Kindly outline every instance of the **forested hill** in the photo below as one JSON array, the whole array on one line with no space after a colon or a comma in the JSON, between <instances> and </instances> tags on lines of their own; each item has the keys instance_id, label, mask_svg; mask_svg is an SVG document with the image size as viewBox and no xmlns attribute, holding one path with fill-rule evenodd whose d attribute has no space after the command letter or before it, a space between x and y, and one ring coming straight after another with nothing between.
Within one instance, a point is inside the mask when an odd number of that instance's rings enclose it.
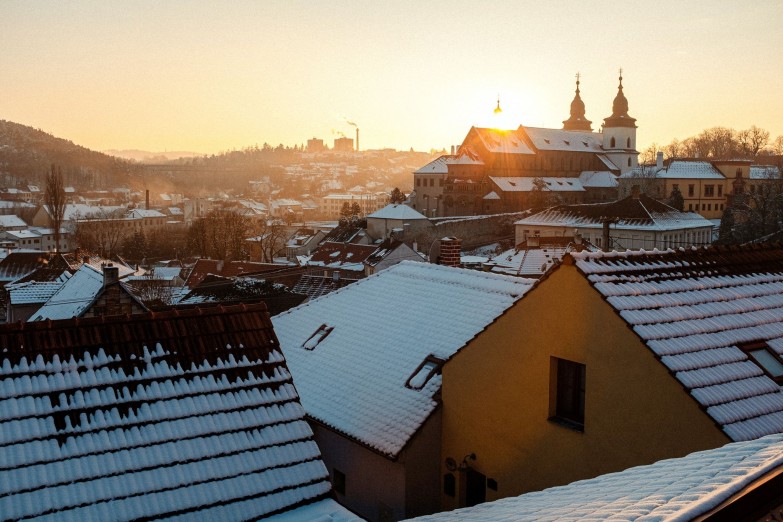
<instances>
[{"instance_id":1,"label":"forested hill","mask_svg":"<svg viewBox=\"0 0 783 522\"><path fill-rule=\"evenodd\" d=\"M130 162L82 147L66 139L58 138L39 129L0 119L0 173L3 184L40 184L53 163L62 169L66 184L88 188L99 188L126 184L129 175L137 168Z\"/></svg>"}]
</instances>

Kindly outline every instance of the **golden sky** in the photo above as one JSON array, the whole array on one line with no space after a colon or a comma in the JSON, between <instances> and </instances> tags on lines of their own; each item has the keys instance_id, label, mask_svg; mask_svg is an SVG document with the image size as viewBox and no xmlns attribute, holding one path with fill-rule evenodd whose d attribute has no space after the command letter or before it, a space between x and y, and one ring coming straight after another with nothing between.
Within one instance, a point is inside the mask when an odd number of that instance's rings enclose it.
<instances>
[{"instance_id":1,"label":"golden sky","mask_svg":"<svg viewBox=\"0 0 783 522\"><path fill-rule=\"evenodd\" d=\"M727 1L504 1L273 1L72 1L0 0L0 118L33 126L93 149L189 150L208 153L265 143L301 144L315 135L330 142L341 132L354 136L347 118L360 126L362 148L437 149L461 142L471 125L488 125L499 93L505 117L513 124L559 128L567 117L577 70L582 74L581 93L594 129L610 114L620 66L632 117L638 118L638 147L684 138L715 125L744 129L754 124L770 131L773 137L783 134L783 7L781 0Z\"/></svg>"}]
</instances>

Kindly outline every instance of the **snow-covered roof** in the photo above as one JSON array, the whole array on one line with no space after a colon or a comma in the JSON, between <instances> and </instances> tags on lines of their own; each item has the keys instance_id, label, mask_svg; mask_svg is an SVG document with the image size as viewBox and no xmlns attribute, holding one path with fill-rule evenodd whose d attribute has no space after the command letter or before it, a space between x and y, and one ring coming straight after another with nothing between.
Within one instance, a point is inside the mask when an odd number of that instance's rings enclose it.
<instances>
[{"instance_id":1,"label":"snow-covered roof","mask_svg":"<svg viewBox=\"0 0 783 522\"><path fill-rule=\"evenodd\" d=\"M64 272L62 276L62 280L48 281L29 281L21 283L7 285L6 290L9 296L9 301L11 305L23 305L39 303L44 303L51 298L70 276L70 273Z\"/></svg>"},{"instance_id":2,"label":"snow-covered roof","mask_svg":"<svg viewBox=\"0 0 783 522\"><path fill-rule=\"evenodd\" d=\"M0 344L4 348L0 362L0 460L3 469L0 484L0 511L3 519L112 520L186 518L206 520L253 520L327 498L332 487L263 305L159 313L126 318L122 316L4 326L0 331Z\"/></svg>"},{"instance_id":3,"label":"snow-covered roof","mask_svg":"<svg viewBox=\"0 0 783 522\"><path fill-rule=\"evenodd\" d=\"M614 202L591 204L559 205L517 221L514 225L529 226L551 226L601 229L605 218L613 218L618 220L611 225L613 229L661 231L708 227L713 227L712 222L694 212L681 212L643 194L637 198L631 196Z\"/></svg>"},{"instance_id":4,"label":"snow-covered roof","mask_svg":"<svg viewBox=\"0 0 783 522\"><path fill-rule=\"evenodd\" d=\"M539 278L557 263L559 263L566 254L575 248L567 238L553 238L551 244L543 244L539 246L531 247L524 245L503 252L485 261L492 267L491 272L513 275Z\"/></svg>"},{"instance_id":5,"label":"snow-covered roof","mask_svg":"<svg viewBox=\"0 0 783 522\"><path fill-rule=\"evenodd\" d=\"M780 179L781 175L780 169L776 166L768 165L751 165L749 175L750 179L770 179L768 180Z\"/></svg>"},{"instance_id":6,"label":"snow-covered roof","mask_svg":"<svg viewBox=\"0 0 783 522\"><path fill-rule=\"evenodd\" d=\"M369 219L384 219L407 220L416 220L427 219L425 216L410 207L403 204L390 204L366 217Z\"/></svg>"},{"instance_id":7,"label":"snow-covered roof","mask_svg":"<svg viewBox=\"0 0 783 522\"><path fill-rule=\"evenodd\" d=\"M491 191L491 192L484 196L483 199L486 200L499 200L501 199L499 195L494 191Z\"/></svg>"},{"instance_id":8,"label":"snow-covered roof","mask_svg":"<svg viewBox=\"0 0 783 522\"><path fill-rule=\"evenodd\" d=\"M519 134L517 130L503 130L488 128L473 127L470 132L475 132L483 146L491 153L502 154L518 154L531 155L535 153Z\"/></svg>"},{"instance_id":9,"label":"snow-covered roof","mask_svg":"<svg viewBox=\"0 0 783 522\"><path fill-rule=\"evenodd\" d=\"M64 221L71 221L77 219L98 218L119 217L114 215L120 211L124 211L126 207L118 206L97 206L85 204L72 204L70 203L65 205L63 217ZM48 213L49 211L48 206L44 205L43 208Z\"/></svg>"},{"instance_id":10,"label":"snow-covered roof","mask_svg":"<svg viewBox=\"0 0 783 522\"><path fill-rule=\"evenodd\" d=\"M0 228L19 227L26 227L27 223L19 217L15 215L0 215Z\"/></svg>"},{"instance_id":11,"label":"snow-covered roof","mask_svg":"<svg viewBox=\"0 0 783 522\"><path fill-rule=\"evenodd\" d=\"M166 217L164 214L156 210L146 209L141 209L137 208L129 211L127 216L134 218L162 218Z\"/></svg>"},{"instance_id":12,"label":"snow-covered roof","mask_svg":"<svg viewBox=\"0 0 783 522\"><path fill-rule=\"evenodd\" d=\"M88 264L83 264L72 276L67 282L63 284L39 310L32 314L30 321L37 321L51 319L67 319L80 316L94 301L97 295L103 287L103 275L99 270Z\"/></svg>"},{"instance_id":13,"label":"snow-covered roof","mask_svg":"<svg viewBox=\"0 0 783 522\"><path fill-rule=\"evenodd\" d=\"M597 133L544 128L526 127L519 128L525 132L538 150L549 150L579 152L603 152L603 136Z\"/></svg>"},{"instance_id":14,"label":"snow-covered roof","mask_svg":"<svg viewBox=\"0 0 783 522\"><path fill-rule=\"evenodd\" d=\"M429 355L446 361L532 287L531 280L409 261L397 265L272 318L274 326L308 415L333 428L390 457L396 456L437 406L436 394L440 389L441 375L434 375L419 391L405 385Z\"/></svg>"},{"instance_id":15,"label":"snow-covered roof","mask_svg":"<svg viewBox=\"0 0 783 522\"><path fill-rule=\"evenodd\" d=\"M707 179L724 180L725 176L708 161L672 160L666 167L659 169L654 166L641 166L621 174L621 178L650 177L662 179Z\"/></svg>"},{"instance_id":16,"label":"snow-covered roof","mask_svg":"<svg viewBox=\"0 0 783 522\"><path fill-rule=\"evenodd\" d=\"M741 249L711 248L672 252L573 253L578 268L692 396L733 441L741 441L783 431L783 393L780 387L748 354L750 343L764 342L778 356L783 355L783 248L744 247Z\"/></svg>"},{"instance_id":17,"label":"snow-covered roof","mask_svg":"<svg viewBox=\"0 0 783 522\"><path fill-rule=\"evenodd\" d=\"M754 441L732 443L716 449L693 453L681 458L663 460L650 465L634 467L621 472L608 474L562 486L482 504L469 508L435 514L414 519L419 522L490 522L494 521L519 522L574 520L652 520L685 521L694 520L716 508L746 487L783 466L783 435L771 435Z\"/></svg>"},{"instance_id":18,"label":"snow-covered roof","mask_svg":"<svg viewBox=\"0 0 783 522\"><path fill-rule=\"evenodd\" d=\"M444 174L448 173L448 165L483 165L484 163L477 156L462 149L459 154L453 155L443 155L415 171L414 174Z\"/></svg>"},{"instance_id":19,"label":"snow-covered roof","mask_svg":"<svg viewBox=\"0 0 783 522\"><path fill-rule=\"evenodd\" d=\"M616 175L608 171L583 171L579 177L583 187L588 188L614 188L618 187L618 180Z\"/></svg>"},{"instance_id":20,"label":"snow-covered roof","mask_svg":"<svg viewBox=\"0 0 783 522\"><path fill-rule=\"evenodd\" d=\"M504 177L490 176L490 180L503 192L529 192L535 190L535 186L534 181L538 179L544 181L543 189L554 192L582 192L585 190L580 179L573 177L543 177L539 178L529 177Z\"/></svg>"}]
</instances>

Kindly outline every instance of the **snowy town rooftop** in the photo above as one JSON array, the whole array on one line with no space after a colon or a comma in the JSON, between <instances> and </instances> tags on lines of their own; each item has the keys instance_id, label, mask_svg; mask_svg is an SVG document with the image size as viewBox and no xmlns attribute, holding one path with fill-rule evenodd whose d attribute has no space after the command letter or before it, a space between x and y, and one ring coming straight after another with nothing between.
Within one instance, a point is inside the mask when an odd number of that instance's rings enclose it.
<instances>
[{"instance_id":1,"label":"snowy town rooftop","mask_svg":"<svg viewBox=\"0 0 783 522\"><path fill-rule=\"evenodd\" d=\"M407 261L272 318L274 326L308 415L334 429L389 457L396 456L437 406L436 397L441 385L440 366L491 322L525 294L532 286L533 280Z\"/></svg>"},{"instance_id":2,"label":"snowy town rooftop","mask_svg":"<svg viewBox=\"0 0 783 522\"><path fill-rule=\"evenodd\" d=\"M514 225L535 226L553 226L602 228L606 218L618 219L611 225L613 229L641 229L653 231L663 231L690 228L713 227L712 222L693 212L681 212L642 193L638 198L630 196L614 202L606 203L559 205L517 221Z\"/></svg>"},{"instance_id":3,"label":"snowy town rooftop","mask_svg":"<svg viewBox=\"0 0 783 522\"><path fill-rule=\"evenodd\" d=\"M783 432L783 257L781 247L708 248L661 252L593 253L571 253L578 269L646 344L656 357L674 376L731 440L740 441Z\"/></svg>"},{"instance_id":4,"label":"snowy town rooftop","mask_svg":"<svg viewBox=\"0 0 783 522\"><path fill-rule=\"evenodd\" d=\"M331 486L264 306L258 305L139 315L14 324L0 328L0 367L0 511L3 519L24 519L44 516L73 520L154 519L181 516L218 520L250 520L327 499ZM319 503L319 511L333 511Z\"/></svg>"}]
</instances>

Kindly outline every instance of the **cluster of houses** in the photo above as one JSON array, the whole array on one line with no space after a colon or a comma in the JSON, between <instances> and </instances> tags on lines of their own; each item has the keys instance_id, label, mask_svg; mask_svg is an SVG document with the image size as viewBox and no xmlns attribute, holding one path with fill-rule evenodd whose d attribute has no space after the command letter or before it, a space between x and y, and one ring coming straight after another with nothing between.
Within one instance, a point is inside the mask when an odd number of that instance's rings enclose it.
<instances>
[{"instance_id":1,"label":"cluster of houses","mask_svg":"<svg viewBox=\"0 0 783 522\"><path fill-rule=\"evenodd\" d=\"M153 310L131 290L148 276L131 266L84 258L74 271L73 261L60 255L35 268L37 260L0 266L9 293L52 295L26 320L0 326L0 429L3 475L0 509L10 519L41 517L79 519L202 517L221 519L340 520L521 520L623 516L734 519L740 514L758 519L778 513L783 504L779 477L783 476L783 249L773 244L739 248L712 247L612 252L564 246L543 276L531 277L406 260L315 298L296 297L275 281L280 269L247 262L222 263L206 260L188 274L169 266L158 275L173 285L190 280L190 303ZM271 299L251 303L243 293L255 284Z\"/></svg>"}]
</instances>

